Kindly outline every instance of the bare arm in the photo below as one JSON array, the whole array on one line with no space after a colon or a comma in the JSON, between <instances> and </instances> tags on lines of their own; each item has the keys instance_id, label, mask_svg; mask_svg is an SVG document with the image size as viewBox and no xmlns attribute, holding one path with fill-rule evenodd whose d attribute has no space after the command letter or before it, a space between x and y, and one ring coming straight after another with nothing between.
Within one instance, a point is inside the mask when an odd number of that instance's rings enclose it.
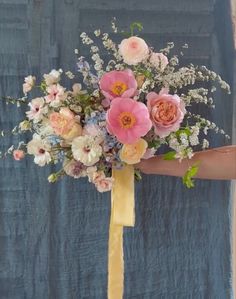
<instances>
[{"instance_id":1,"label":"bare arm","mask_svg":"<svg viewBox=\"0 0 236 299\"><path fill-rule=\"evenodd\" d=\"M195 177L196 178L206 179L223 180L227 180L236 179L236 145L231 146L225 146L207 150L198 152L195 152L194 156L191 160L187 159L183 159L181 163L177 160L172 160L168 161L163 159L163 155L156 156L147 160L142 160L137 166L141 171L147 174L154 174L175 176L182 177L185 173L188 167L199 161L199 170Z\"/></svg>"}]
</instances>

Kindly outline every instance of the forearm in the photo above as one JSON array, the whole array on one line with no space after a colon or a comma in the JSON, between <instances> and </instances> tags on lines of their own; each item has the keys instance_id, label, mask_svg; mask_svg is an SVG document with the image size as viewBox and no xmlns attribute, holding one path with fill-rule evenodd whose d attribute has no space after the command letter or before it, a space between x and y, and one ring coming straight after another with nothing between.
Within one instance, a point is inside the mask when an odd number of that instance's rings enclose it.
<instances>
[{"instance_id":1,"label":"forearm","mask_svg":"<svg viewBox=\"0 0 236 299\"><path fill-rule=\"evenodd\" d=\"M146 173L153 174L166 175L182 177L190 166L199 161L199 171L195 177L205 179L220 179L225 180L236 179L236 146L226 146L207 150L195 153L194 157L191 159L183 159L181 163L177 160L164 160L163 154L145 161L140 162L140 169Z\"/></svg>"}]
</instances>

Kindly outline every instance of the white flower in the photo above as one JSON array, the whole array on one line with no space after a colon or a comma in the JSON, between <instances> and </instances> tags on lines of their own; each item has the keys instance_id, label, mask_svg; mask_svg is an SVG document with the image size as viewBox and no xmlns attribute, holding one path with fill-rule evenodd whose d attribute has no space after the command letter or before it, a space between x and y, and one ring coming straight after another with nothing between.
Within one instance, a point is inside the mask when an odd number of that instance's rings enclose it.
<instances>
[{"instance_id":1,"label":"white flower","mask_svg":"<svg viewBox=\"0 0 236 299\"><path fill-rule=\"evenodd\" d=\"M94 33L96 37L99 37L101 34L101 30L99 29L97 30L95 30Z\"/></svg>"},{"instance_id":2,"label":"white flower","mask_svg":"<svg viewBox=\"0 0 236 299\"><path fill-rule=\"evenodd\" d=\"M26 82L23 85L23 90L24 94L26 94L30 91L32 90L33 86L34 86L36 81L36 77L35 77L31 75L27 77L26 77L24 81Z\"/></svg>"},{"instance_id":3,"label":"white flower","mask_svg":"<svg viewBox=\"0 0 236 299\"><path fill-rule=\"evenodd\" d=\"M139 37L133 36L127 39L123 39L120 45L119 46L119 52L123 58L124 62L129 65L136 65L141 62L148 58L149 53L149 49L145 41Z\"/></svg>"},{"instance_id":4,"label":"white flower","mask_svg":"<svg viewBox=\"0 0 236 299\"><path fill-rule=\"evenodd\" d=\"M193 146L195 146L199 144L199 140L197 135L193 134L194 135L190 135L189 138L190 144Z\"/></svg>"},{"instance_id":5,"label":"white flower","mask_svg":"<svg viewBox=\"0 0 236 299\"><path fill-rule=\"evenodd\" d=\"M97 167L95 166L91 166L86 169L88 170L86 170L89 182L93 182L93 179L94 175L97 171Z\"/></svg>"},{"instance_id":6,"label":"white flower","mask_svg":"<svg viewBox=\"0 0 236 299\"><path fill-rule=\"evenodd\" d=\"M48 118L43 118L41 125L38 129L37 132L41 137L43 136L47 136L54 135L55 133L53 128L52 127Z\"/></svg>"},{"instance_id":7,"label":"white flower","mask_svg":"<svg viewBox=\"0 0 236 299\"><path fill-rule=\"evenodd\" d=\"M43 76L47 86L58 83L60 81L61 73L61 72L56 70L52 70L49 74L44 74Z\"/></svg>"},{"instance_id":8,"label":"white flower","mask_svg":"<svg viewBox=\"0 0 236 299\"><path fill-rule=\"evenodd\" d=\"M203 140L202 148L205 149L209 147L209 143L208 140L204 139Z\"/></svg>"},{"instance_id":9,"label":"white flower","mask_svg":"<svg viewBox=\"0 0 236 299\"><path fill-rule=\"evenodd\" d=\"M51 157L49 152L51 148L49 144L46 140L41 139L41 138L38 134L34 134L33 137L33 139L29 142L27 146L27 150L28 154L33 155L35 156L34 161L34 162L40 166L44 166L50 162L51 161Z\"/></svg>"},{"instance_id":10,"label":"white flower","mask_svg":"<svg viewBox=\"0 0 236 299\"><path fill-rule=\"evenodd\" d=\"M164 54L160 53L152 53L150 59L150 63L156 68L161 70L162 72L165 69L168 64L168 59Z\"/></svg>"},{"instance_id":11,"label":"white flower","mask_svg":"<svg viewBox=\"0 0 236 299\"><path fill-rule=\"evenodd\" d=\"M188 137L186 133L181 133L180 136L181 144L186 147L189 145Z\"/></svg>"},{"instance_id":12,"label":"white flower","mask_svg":"<svg viewBox=\"0 0 236 299\"><path fill-rule=\"evenodd\" d=\"M86 94L87 92L86 90L82 90L82 85L80 83L77 83L73 84L72 88L73 92L72 92L74 96L76 96L82 94Z\"/></svg>"},{"instance_id":13,"label":"white flower","mask_svg":"<svg viewBox=\"0 0 236 299\"><path fill-rule=\"evenodd\" d=\"M45 102L44 98L36 98L32 100L31 103L28 104L30 108L30 111L27 111L26 114L29 119L29 120L33 120L36 124L37 123L43 119L44 113L45 115L48 111L48 107L46 105L45 107Z\"/></svg>"},{"instance_id":14,"label":"white flower","mask_svg":"<svg viewBox=\"0 0 236 299\"><path fill-rule=\"evenodd\" d=\"M72 152L74 159L81 162L85 165L87 166L91 166L98 162L102 154L102 148L96 140L91 136L79 136L72 141Z\"/></svg>"}]
</instances>

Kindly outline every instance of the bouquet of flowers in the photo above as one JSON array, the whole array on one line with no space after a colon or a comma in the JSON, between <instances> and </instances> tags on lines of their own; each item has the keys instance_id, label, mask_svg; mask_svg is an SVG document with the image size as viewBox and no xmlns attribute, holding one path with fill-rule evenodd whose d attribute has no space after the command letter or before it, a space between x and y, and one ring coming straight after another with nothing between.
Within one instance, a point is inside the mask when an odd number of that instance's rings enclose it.
<instances>
[{"instance_id":1,"label":"bouquet of flowers","mask_svg":"<svg viewBox=\"0 0 236 299\"><path fill-rule=\"evenodd\" d=\"M78 83L75 75L69 71L64 74L62 70L53 70L48 74L44 74L42 81L37 83L35 77L31 75L25 78L23 86L24 97L18 99L6 98L8 102L28 105L30 110L26 112L26 119L13 129L13 133L31 132L33 138L27 144L22 140L17 148L12 147L5 153L13 153L15 159L20 160L27 154L34 156L34 162L40 166L52 163L62 163L61 170L48 176L49 182L54 182L63 175L67 175L78 178L87 176L90 182L94 183L98 191L102 192L111 190L113 180L111 176L113 168L121 168L126 164L135 164L144 159L154 156L158 148L164 145L171 149L165 154L165 159L176 159L191 158L194 154L194 147L200 144L204 150L210 145L207 139L199 140L200 131L207 135L208 128L226 134L213 123L199 115L192 114L188 109L193 103L203 103L214 108L212 94L216 88L193 87L197 83L211 80L218 82L223 89L230 93L229 86L219 76L205 67L190 65L186 67L178 67L178 56L168 57L174 45L170 42L166 48L156 52L141 38L133 34L135 28L141 30L141 24L135 22L131 27L131 32L129 37L123 39L118 46L113 42L107 33L101 33L100 29L94 32L95 38L101 39L110 60L106 63L100 58L98 45L85 33L81 34L82 42L90 47L91 58L94 64L90 65L82 56L78 57L78 73L82 74L83 83ZM183 179L184 183L189 187L193 186L192 176L196 174L197 165L193 165L187 172ZM60 83L62 75L67 76L73 83L71 91L65 88ZM30 99L29 92L33 89L38 89L38 97ZM112 23L113 32L118 33L116 25ZM136 170L136 177L140 176Z\"/></svg>"}]
</instances>

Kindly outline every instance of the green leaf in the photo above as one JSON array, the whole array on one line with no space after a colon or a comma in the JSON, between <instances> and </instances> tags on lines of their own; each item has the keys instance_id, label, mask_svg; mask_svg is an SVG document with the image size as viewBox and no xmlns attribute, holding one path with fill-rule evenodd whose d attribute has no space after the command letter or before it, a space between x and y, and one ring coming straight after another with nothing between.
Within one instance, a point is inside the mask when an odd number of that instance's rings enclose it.
<instances>
[{"instance_id":1,"label":"green leaf","mask_svg":"<svg viewBox=\"0 0 236 299\"><path fill-rule=\"evenodd\" d=\"M174 151L170 151L164 154L164 160L174 160L175 158L176 152Z\"/></svg>"},{"instance_id":2,"label":"green leaf","mask_svg":"<svg viewBox=\"0 0 236 299\"><path fill-rule=\"evenodd\" d=\"M160 141L158 140L151 140L153 141L149 141L148 144L148 148L155 148L156 149L160 147Z\"/></svg>"},{"instance_id":3,"label":"green leaf","mask_svg":"<svg viewBox=\"0 0 236 299\"><path fill-rule=\"evenodd\" d=\"M188 136L192 135L191 134L190 128L189 127L185 127L187 128L179 129L176 133L177 137L181 136L179 135L184 133Z\"/></svg>"},{"instance_id":4,"label":"green leaf","mask_svg":"<svg viewBox=\"0 0 236 299\"><path fill-rule=\"evenodd\" d=\"M197 174L199 167L199 163L196 163L194 164L188 168L188 169L182 179L183 183L187 188L191 188L194 187L194 182L193 177Z\"/></svg>"},{"instance_id":5,"label":"green leaf","mask_svg":"<svg viewBox=\"0 0 236 299\"><path fill-rule=\"evenodd\" d=\"M137 169L135 169L135 173L134 174L136 181L140 181L142 178L140 171Z\"/></svg>"},{"instance_id":6,"label":"green leaf","mask_svg":"<svg viewBox=\"0 0 236 299\"><path fill-rule=\"evenodd\" d=\"M143 26L142 23L138 22L133 22L130 26L130 33L132 37L134 35L134 31L136 28L139 32L143 30Z\"/></svg>"}]
</instances>

